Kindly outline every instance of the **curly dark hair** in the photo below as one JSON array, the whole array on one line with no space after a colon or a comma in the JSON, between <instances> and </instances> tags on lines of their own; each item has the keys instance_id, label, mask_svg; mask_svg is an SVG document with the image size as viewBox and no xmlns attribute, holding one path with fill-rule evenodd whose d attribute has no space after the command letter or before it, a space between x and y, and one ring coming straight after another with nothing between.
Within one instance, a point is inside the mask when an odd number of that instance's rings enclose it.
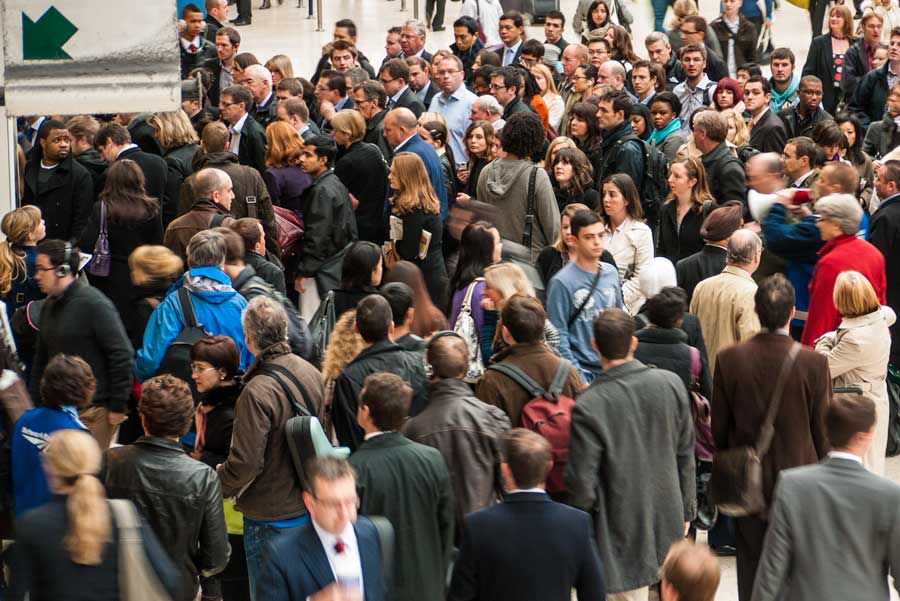
<instances>
[{"instance_id":1,"label":"curly dark hair","mask_svg":"<svg viewBox=\"0 0 900 601\"><path fill-rule=\"evenodd\" d=\"M143 417L146 430L149 435L165 438L182 437L188 430L194 415L194 405L191 392L186 382L171 375L159 375L144 382L141 397L138 408L140 413Z\"/></svg>"},{"instance_id":2,"label":"curly dark hair","mask_svg":"<svg viewBox=\"0 0 900 601\"><path fill-rule=\"evenodd\" d=\"M69 406L79 409L89 406L96 391L96 381L91 368L81 357L62 354L58 354L51 359L45 369L40 384L40 394L44 406L54 408Z\"/></svg>"},{"instance_id":3,"label":"curly dark hair","mask_svg":"<svg viewBox=\"0 0 900 601\"><path fill-rule=\"evenodd\" d=\"M683 317L687 309L687 295L683 289L676 287L665 287L656 295L647 300L645 305L650 322L657 327L669 329L677 327L678 323Z\"/></svg>"},{"instance_id":4,"label":"curly dark hair","mask_svg":"<svg viewBox=\"0 0 900 601\"><path fill-rule=\"evenodd\" d=\"M502 131L501 146L507 153L521 159L528 159L541 150L545 139L543 127L540 118L536 114L529 112L521 112L513 115L508 119Z\"/></svg>"},{"instance_id":5,"label":"curly dark hair","mask_svg":"<svg viewBox=\"0 0 900 601\"><path fill-rule=\"evenodd\" d=\"M558 151L554 158L552 166L555 170L556 165L562 162L571 165L573 170L572 178L569 185L570 191L573 195L578 196L582 195L585 191L593 186L593 168L591 163L585 153L576 148L563 148Z\"/></svg>"}]
</instances>

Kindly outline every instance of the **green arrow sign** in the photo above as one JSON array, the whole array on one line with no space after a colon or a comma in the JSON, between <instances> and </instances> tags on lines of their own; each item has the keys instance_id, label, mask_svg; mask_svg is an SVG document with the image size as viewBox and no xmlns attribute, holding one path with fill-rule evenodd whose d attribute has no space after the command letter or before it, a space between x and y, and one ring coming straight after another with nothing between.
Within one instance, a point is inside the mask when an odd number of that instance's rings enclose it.
<instances>
[{"instance_id":1,"label":"green arrow sign","mask_svg":"<svg viewBox=\"0 0 900 601\"><path fill-rule=\"evenodd\" d=\"M23 11L22 18L23 42L23 60L72 60L71 56L62 49L63 45L78 31L77 27L58 11L55 7L50 6L36 22L31 20Z\"/></svg>"}]
</instances>

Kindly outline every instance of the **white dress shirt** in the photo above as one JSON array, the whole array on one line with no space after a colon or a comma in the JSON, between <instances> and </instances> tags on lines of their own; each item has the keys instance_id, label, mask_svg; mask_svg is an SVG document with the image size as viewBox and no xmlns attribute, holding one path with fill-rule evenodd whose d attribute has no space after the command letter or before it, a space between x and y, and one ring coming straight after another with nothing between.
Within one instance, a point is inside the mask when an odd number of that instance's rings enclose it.
<instances>
[{"instance_id":1,"label":"white dress shirt","mask_svg":"<svg viewBox=\"0 0 900 601\"><path fill-rule=\"evenodd\" d=\"M854 461L862 465L862 458L856 455L855 454L837 451L831 451L827 454L830 458L847 460Z\"/></svg>"},{"instance_id":2,"label":"white dress shirt","mask_svg":"<svg viewBox=\"0 0 900 601\"><path fill-rule=\"evenodd\" d=\"M242 129L245 124L248 117L246 112L243 117L235 124L228 129L231 133L231 138L229 146L229 151L235 154L239 154L239 148Z\"/></svg>"},{"instance_id":3,"label":"white dress shirt","mask_svg":"<svg viewBox=\"0 0 900 601\"><path fill-rule=\"evenodd\" d=\"M340 535L340 539L344 544L344 549L342 553L347 556L346 567L355 568L359 584L359 589L364 599L364 587L360 553L356 534L352 523L348 523L344 530ZM313 520L313 525L318 536L323 545L325 552L327 558L333 574L337 578L335 567L335 562L337 555L335 547L338 537L322 529Z\"/></svg>"}]
</instances>

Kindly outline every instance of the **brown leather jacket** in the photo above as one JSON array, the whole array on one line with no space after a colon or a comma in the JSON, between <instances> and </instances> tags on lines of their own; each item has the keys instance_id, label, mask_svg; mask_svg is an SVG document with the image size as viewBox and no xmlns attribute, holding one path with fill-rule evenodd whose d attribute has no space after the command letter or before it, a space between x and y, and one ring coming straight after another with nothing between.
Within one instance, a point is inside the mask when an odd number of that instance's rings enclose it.
<instances>
[{"instance_id":1,"label":"brown leather jacket","mask_svg":"<svg viewBox=\"0 0 900 601\"><path fill-rule=\"evenodd\" d=\"M164 235L163 244L184 260L187 267L186 249L190 240L197 232L209 229L212 217L217 214L230 215L223 207L206 198L198 198L188 212L172 221L167 228Z\"/></svg>"},{"instance_id":2,"label":"brown leather jacket","mask_svg":"<svg viewBox=\"0 0 900 601\"><path fill-rule=\"evenodd\" d=\"M561 358L548 350L544 343L515 344L494 356L494 363L508 363L521 369L537 383L545 389L549 387L558 369ZM488 369L477 386L476 395L480 400L503 409L509 417L513 427L519 427L522 408L532 398L527 391L504 374ZM561 394L574 398L582 389L581 380L576 370L572 368L569 378Z\"/></svg>"},{"instance_id":3,"label":"brown leather jacket","mask_svg":"<svg viewBox=\"0 0 900 601\"><path fill-rule=\"evenodd\" d=\"M320 420L324 401L324 382L320 373L309 363L291 353L287 342L281 342L264 349L247 371L244 388L236 404L231 450L228 458L219 470L224 497L237 497L236 509L252 520L268 521L289 519L306 513L300 484L294 470L285 435L284 425L295 414L279 383L269 376L256 373L266 364L273 363L289 369L305 388L311 398L307 399L307 405L313 406ZM301 393L288 381L296 400L303 404Z\"/></svg>"}]
</instances>

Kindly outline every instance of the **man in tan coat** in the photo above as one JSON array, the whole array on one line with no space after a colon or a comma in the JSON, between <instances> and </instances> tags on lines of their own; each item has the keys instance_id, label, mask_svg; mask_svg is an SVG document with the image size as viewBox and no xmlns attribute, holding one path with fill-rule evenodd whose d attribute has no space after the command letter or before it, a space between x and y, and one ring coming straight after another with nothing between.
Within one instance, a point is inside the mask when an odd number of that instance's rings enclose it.
<instances>
[{"instance_id":1,"label":"man in tan coat","mask_svg":"<svg viewBox=\"0 0 900 601\"><path fill-rule=\"evenodd\" d=\"M760 326L753 299L758 286L751 277L760 264L762 245L760 238L753 232L747 229L738 229L729 239L725 267L722 273L702 281L696 286L689 310L698 317L707 348L710 369L714 374L716 357L721 350L738 342L749 339L759 331Z\"/></svg>"}]
</instances>

